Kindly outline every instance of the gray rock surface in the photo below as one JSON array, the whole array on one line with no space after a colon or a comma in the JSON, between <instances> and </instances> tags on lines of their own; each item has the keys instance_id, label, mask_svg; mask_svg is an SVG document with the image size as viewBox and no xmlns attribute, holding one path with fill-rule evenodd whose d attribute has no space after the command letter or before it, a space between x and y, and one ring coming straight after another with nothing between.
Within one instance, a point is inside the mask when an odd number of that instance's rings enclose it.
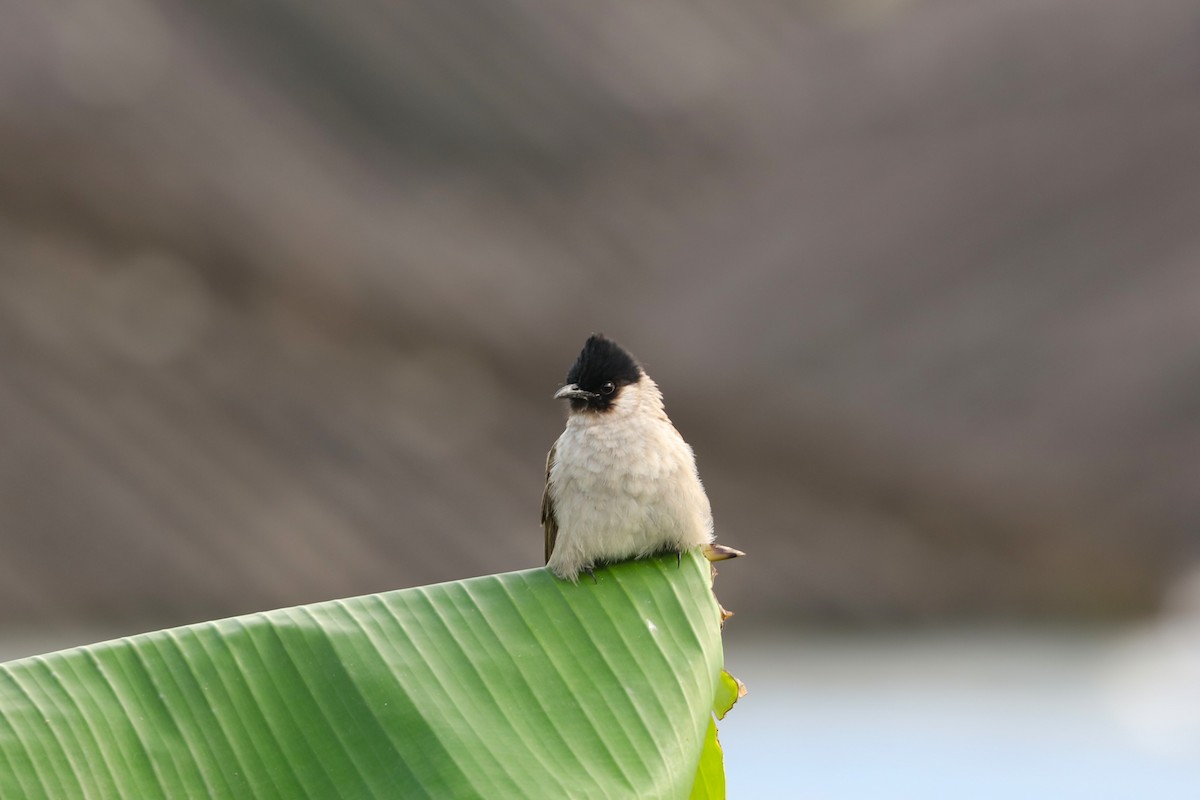
<instances>
[{"instance_id":1,"label":"gray rock surface","mask_svg":"<svg viewBox=\"0 0 1200 800\"><path fill-rule=\"evenodd\" d=\"M1200 9L1185 0L1025 0L568 4L529 0L361 4L2 0L0 63L0 626L153 618L164 624L539 564L542 457L562 424L551 394L587 333L602 329L638 354L664 389L672 417L697 450L722 540L751 554L721 569L724 605L751 618L869 622L980 617L1110 617L1152 609L1171 580L1200 556Z\"/></svg>"}]
</instances>

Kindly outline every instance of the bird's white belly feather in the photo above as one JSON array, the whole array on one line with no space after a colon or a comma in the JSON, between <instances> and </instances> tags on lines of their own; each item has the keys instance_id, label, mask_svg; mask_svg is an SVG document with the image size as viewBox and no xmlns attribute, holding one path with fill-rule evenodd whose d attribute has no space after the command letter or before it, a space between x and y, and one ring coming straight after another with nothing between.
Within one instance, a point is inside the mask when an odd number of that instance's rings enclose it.
<instances>
[{"instance_id":1,"label":"bird's white belly feather","mask_svg":"<svg viewBox=\"0 0 1200 800\"><path fill-rule=\"evenodd\" d=\"M711 509L695 468L693 452L665 418L623 421L615 426L599 415L573 416L557 443L550 478L550 489L559 531L549 566L559 575L572 576L592 564L638 557L669 549L683 550L713 541Z\"/></svg>"}]
</instances>

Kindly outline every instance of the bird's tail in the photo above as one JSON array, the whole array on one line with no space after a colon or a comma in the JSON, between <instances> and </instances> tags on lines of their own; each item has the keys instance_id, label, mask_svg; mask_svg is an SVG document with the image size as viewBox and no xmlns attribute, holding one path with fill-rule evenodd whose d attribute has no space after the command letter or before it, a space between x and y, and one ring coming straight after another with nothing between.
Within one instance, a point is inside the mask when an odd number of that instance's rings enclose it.
<instances>
[{"instance_id":1,"label":"bird's tail","mask_svg":"<svg viewBox=\"0 0 1200 800\"><path fill-rule=\"evenodd\" d=\"M745 553L736 549L723 545L712 543L703 546L703 555L711 562L726 560L745 555Z\"/></svg>"}]
</instances>

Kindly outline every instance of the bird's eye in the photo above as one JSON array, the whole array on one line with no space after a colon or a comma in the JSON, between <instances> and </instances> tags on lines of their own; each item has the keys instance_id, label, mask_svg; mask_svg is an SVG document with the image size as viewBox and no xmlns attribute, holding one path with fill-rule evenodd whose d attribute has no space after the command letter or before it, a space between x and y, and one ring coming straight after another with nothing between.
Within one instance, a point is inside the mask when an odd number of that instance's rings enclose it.
<instances>
[{"instance_id":1,"label":"bird's eye","mask_svg":"<svg viewBox=\"0 0 1200 800\"><path fill-rule=\"evenodd\" d=\"M607 382L600 387L600 393L603 395L611 395L615 390L615 384L611 382Z\"/></svg>"}]
</instances>

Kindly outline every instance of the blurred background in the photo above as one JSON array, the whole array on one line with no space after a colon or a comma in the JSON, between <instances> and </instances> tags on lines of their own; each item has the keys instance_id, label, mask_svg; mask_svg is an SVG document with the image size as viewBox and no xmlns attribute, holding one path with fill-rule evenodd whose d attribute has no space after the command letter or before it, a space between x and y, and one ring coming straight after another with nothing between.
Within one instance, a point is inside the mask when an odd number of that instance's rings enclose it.
<instances>
[{"instance_id":1,"label":"blurred background","mask_svg":"<svg viewBox=\"0 0 1200 800\"><path fill-rule=\"evenodd\" d=\"M664 389L669 413L697 452L722 541L751 554L722 568L717 592L737 616L726 628L728 666L752 691L722 726L732 798L1193 798L1200 795L1200 5L1184 0L784 0L551 3L547 0L423 2L0 0L0 658L203 619L540 565L538 514L545 452L562 427L563 408L550 398L588 333L602 330L635 352Z\"/></svg>"}]
</instances>

